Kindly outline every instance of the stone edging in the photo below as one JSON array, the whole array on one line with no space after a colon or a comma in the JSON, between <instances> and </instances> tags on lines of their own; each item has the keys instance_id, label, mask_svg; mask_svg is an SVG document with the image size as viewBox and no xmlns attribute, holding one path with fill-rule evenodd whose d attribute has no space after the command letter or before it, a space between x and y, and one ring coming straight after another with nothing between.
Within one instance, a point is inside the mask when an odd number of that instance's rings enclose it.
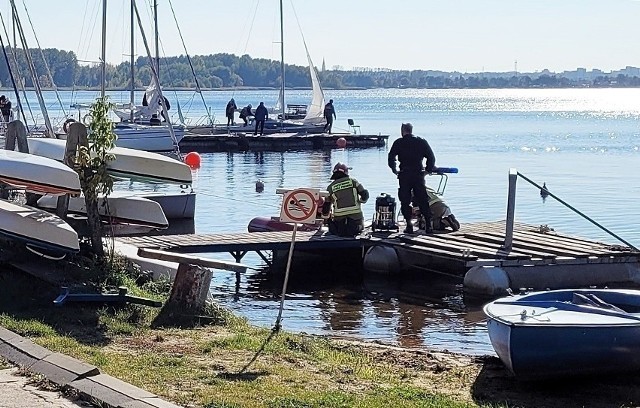
<instances>
[{"instance_id":1,"label":"stone edging","mask_svg":"<svg viewBox=\"0 0 640 408\"><path fill-rule=\"evenodd\" d=\"M168 402L149 392L105 374L101 374L98 368L71 357L48 350L19 335L0 326L0 356L11 362L31 372L41 374L50 381L60 386L72 388L90 400L99 401L102 406L112 408L180 408L179 406Z\"/></svg>"}]
</instances>

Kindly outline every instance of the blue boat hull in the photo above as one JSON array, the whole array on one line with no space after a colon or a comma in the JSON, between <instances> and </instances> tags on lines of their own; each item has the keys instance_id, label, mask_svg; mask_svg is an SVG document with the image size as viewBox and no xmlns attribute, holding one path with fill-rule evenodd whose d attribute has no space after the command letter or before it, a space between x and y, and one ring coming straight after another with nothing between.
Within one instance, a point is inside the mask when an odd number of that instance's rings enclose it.
<instances>
[{"instance_id":1,"label":"blue boat hull","mask_svg":"<svg viewBox=\"0 0 640 408\"><path fill-rule=\"evenodd\" d=\"M582 375L595 375L607 373L640 370L640 319L637 314L604 310L597 314L584 313L581 321L565 321L553 315L561 312L556 308L542 307L546 301L554 298L554 294L550 292L534 297L532 302L518 298L511 303L514 313L501 316L489 315L487 326L493 348L510 371L518 377L527 378L543 378ZM558 307L579 308L566 301L566 295L562 293ZM602 319L623 318L628 315L628 321L606 323ZM625 299L625 294L608 293L611 299ZM639 298L627 296L627 306ZM531 314L533 308L537 308L536 314ZM509 304L507 297L502 304Z\"/></svg>"}]
</instances>

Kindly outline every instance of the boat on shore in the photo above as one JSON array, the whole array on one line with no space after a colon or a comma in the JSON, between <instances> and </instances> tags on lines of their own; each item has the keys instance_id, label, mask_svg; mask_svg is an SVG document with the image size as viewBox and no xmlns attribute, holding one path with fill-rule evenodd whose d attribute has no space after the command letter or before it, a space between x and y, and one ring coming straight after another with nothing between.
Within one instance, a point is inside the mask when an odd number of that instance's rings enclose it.
<instances>
[{"instance_id":1,"label":"boat on shore","mask_svg":"<svg viewBox=\"0 0 640 408\"><path fill-rule=\"evenodd\" d=\"M141 197L127 195L117 194L98 198L98 212L101 219L104 223L111 224L122 224L139 226L154 229L166 229L169 224L165 215L161 207L157 202ZM68 206L68 212L74 214L82 215L86 216L86 205L84 196L70 198ZM49 211L55 211L57 206L57 198L50 195L45 195L38 200L37 205L40 208Z\"/></svg>"},{"instance_id":2,"label":"boat on shore","mask_svg":"<svg viewBox=\"0 0 640 408\"><path fill-rule=\"evenodd\" d=\"M192 184L192 176L190 168L182 162L167 156L156 153L119 147L115 147L108 152L115 156L114 160L108 162L107 171L114 177L152 183L162 183L188 185ZM66 141L50 138L33 138L28 138L29 151L34 155L40 156L59 161L63 161L66 145Z\"/></svg>"},{"instance_id":3,"label":"boat on shore","mask_svg":"<svg viewBox=\"0 0 640 408\"><path fill-rule=\"evenodd\" d=\"M79 251L78 237L75 230L59 217L48 212L24 205L0 199L0 236L11 240L23 243L29 247L52 254L75 253Z\"/></svg>"},{"instance_id":4,"label":"boat on shore","mask_svg":"<svg viewBox=\"0 0 640 408\"><path fill-rule=\"evenodd\" d=\"M14 151L0 150L0 181L13 187L23 189L30 192L41 193L48 193L58 195L66 194L79 195L81 191L80 183L78 175L74 170L54 159L44 157L40 157L36 155Z\"/></svg>"},{"instance_id":5,"label":"boat on shore","mask_svg":"<svg viewBox=\"0 0 640 408\"><path fill-rule=\"evenodd\" d=\"M523 294L501 298L484 305L483 311L488 318L488 331L492 346L502 361L514 375L528 379L583 375L598 375L631 371L640 369L640 290L606 289L564 289Z\"/></svg>"}]
</instances>

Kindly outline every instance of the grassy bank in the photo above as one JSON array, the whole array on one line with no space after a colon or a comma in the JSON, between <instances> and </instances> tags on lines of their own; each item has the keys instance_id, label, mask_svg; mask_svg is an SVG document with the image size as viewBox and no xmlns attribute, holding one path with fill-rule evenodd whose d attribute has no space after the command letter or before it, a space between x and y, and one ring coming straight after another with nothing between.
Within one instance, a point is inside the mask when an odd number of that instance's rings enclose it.
<instances>
[{"instance_id":1,"label":"grassy bank","mask_svg":"<svg viewBox=\"0 0 640 408\"><path fill-rule=\"evenodd\" d=\"M269 330L254 327L223 309L212 306L208 314L207 325L189 328L153 328L158 309L134 305L111 307L70 303L62 307L51 306L57 290L14 271L5 270L0 275L4 295L0 301L0 325L18 333L51 350L67 354L97 366L104 372L131 383L179 404L203 407L411 407L466 407L475 405L464 392L460 392L474 375L475 365L452 367L435 355L416 352L401 358L388 348L281 332L276 334ZM156 286L135 289L138 295L162 297Z\"/></svg>"},{"instance_id":2,"label":"grassy bank","mask_svg":"<svg viewBox=\"0 0 640 408\"><path fill-rule=\"evenodd\" d=\"M182 405L211 408L230 407L508 407L631 407L640 402L640 375L584 379L580 378L531 383L518 381L510 376L496 357L481 358L400 348L365 342L356 342L280 332L275 334L269 330L254 327L223 309L212 306L202 321L208 324L187 328L160 328L153 325L159 309L133 305L118 307L70 303L62 307L53 307L52 300L58 295L58 290L15 271L2 269L0 273L0 325L18 333L51 350L64 353L100 367L102 371ZM149 283L137 288L131 275L122 274L110 283L127 283L135 294L163 299L168 285Z\"/></svg>"}]
</instances>

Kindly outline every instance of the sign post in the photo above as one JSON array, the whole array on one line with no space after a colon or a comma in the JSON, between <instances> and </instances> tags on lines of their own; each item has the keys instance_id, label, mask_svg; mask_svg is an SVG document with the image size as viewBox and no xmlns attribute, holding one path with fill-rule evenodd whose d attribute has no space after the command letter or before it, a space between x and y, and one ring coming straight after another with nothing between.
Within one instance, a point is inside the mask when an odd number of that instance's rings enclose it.
<instances>
[{"instance_id":1,"label":"sign post","mask_svg":"<svg viewBox=\"0 0 640 408\"><path fill-rule=\"evenodd\" d=\"M286 192L283 197L280 218L280 222L292 222L294 225L285 273L280 305L278 314L274 329L279 332L281 326L281 320L284 304L290 269L294 247L296 236L298 223L307 224L315 224L319 194L319 189L300 188Z\"/></svg>"}]
</instances>

